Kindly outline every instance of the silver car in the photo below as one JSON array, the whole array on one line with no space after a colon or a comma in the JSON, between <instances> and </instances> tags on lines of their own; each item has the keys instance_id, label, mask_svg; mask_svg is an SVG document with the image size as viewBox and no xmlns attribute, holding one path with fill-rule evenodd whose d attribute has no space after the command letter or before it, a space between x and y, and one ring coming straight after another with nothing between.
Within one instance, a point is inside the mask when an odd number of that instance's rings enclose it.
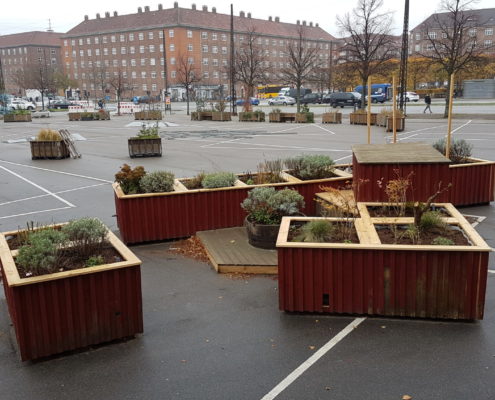
<instances>
[{"instance_id":1,"label":"silver car","mask_svg":"<svg viewBox=\"0 0 495 400\"><path fill-rule=\"evenodd\" d=\"M293 97L285 96L277 96L277 97L269 99L268 102L269 105L285 105L283 106L289 105L293 105L297 102L296 101Z\"/></svg>"}]
</instances>

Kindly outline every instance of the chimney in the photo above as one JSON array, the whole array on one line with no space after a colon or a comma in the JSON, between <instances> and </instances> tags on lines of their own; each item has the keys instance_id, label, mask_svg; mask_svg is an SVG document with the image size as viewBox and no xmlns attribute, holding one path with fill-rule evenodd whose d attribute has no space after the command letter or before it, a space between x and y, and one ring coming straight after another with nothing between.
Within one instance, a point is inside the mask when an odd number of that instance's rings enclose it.
<instances>
[{"instance_id":1,"label":"chimney","mask_svg":"<svg viewBox=\"0 0 495 400\"><path fill-rule=\"evenodd\" d=\"M216 7L212 7L212 13L216 13L217 12Z\"/></svg>"},{"instance_id":2,"label":"chimney","mask_svg":"<svg viewBox=\"0 0 495 400\"><path fill-rule=\"evenodd\" d=\"M142 7L138 7L138 13L142 13Z\"/></svg>"},{"instance_id":3,"label":"chimney","mask_svg":"<svg viewBox=\"0 0 495 400\"><path fill-rule=\"evenodd\" d=\"M196 10L196 5L197 4L193 3L191 8L193 9L191 10Z\"/></svg>"},{"instance_id":4,"label":"chimney","mask_svg":"<svg viewBox=\"0 0 495 400\"><path fill-rule=\"evenodd\" d=\"M304 19L302 22L303 27L304 26L306 26L306 22Z\"/></svg>"},{"instance_id":5,"label":"chimney","mask_svg":"<svg viewBox=\"0 0 495 400\"><path fill-rule=\"evenodd\" d=\"M275 22L280 22L280 18L278 16L276 17L275 18Z\"/></svg>"},{"instance_id":6,"label":"chimney","mask_svg":"<svg viewBox=\"0 0 495 400\"><path fill-rule=\"evenodd\" d=\"M144 10L145 8L145 12L149 12L150 11L150 7L149 6L145 6Z\"/></svg>"},{"instance_id":7,"label":"chimney","mask_svg":"<svg viewBox=\"0 0 495 400\"><path fill-rule=\"evenodd\" d=\"M251 12L247 13L247 18L249 18L250 20L251 16L251 13L249 13Z\"/></svg>"},{"instance_id":8,"label":"chimney","mask_svg":"<svg viewBox=\"0 0 495 400\"><path fill-rule=\"evenodd\" d=\"M88 15L85 15L84 18L85 21L88 21L89 19Z\"/></svg>"},{"instance_id":9,"label":"chimney","mask_svg":"<svg viewBox=\"0 0 495 400\"><path fill-rule=\"evenodd\" d=\"M208 6L204 5L203 4L202 9L205 13L206 12L208 11Z\"/></svg>"},{"instance_id":10,"label":"chimney","mask_svg":"<svg viewBox=\"0 0 495 400\"><path fill-rule=\"evenodd\" d=\"M117 17L118 15L117 11L114 11L113 14L114 17Z\"/></svg>"},{"instance_id":11,"label":"chimney","mask_svg":"<svg viewBox=\"0 0 495 400\"><path fill-rule=\"evenodd\" d=\"M272 21L272 16L269 16L268 21Z\"/></svg>"},{"instance_id":12,"label":"chimney","mask_svg":"<svg viewBox=\"0 0 495 400\"><path fill-rule=\"evenodd\" d=\"M318 27L319 27L319 23L315 23L315 26Z\"/></svg>"},{"instance_id":13,"label":"chimney","mask_svg":"<svg viewBox=\"0 0 495 400\"><path fill-rule=\"evenodd\" d=\"M109 18L110 17L110 13L109 12L105 12L105 18Z\"/></svg>"},{"instance_id":14,"label":"chimney","mask_svg":"<svg viewBox=\"0 0 495 400\"><path fill-rule=\"evenodd\" d=\"M158 4L158 10L163 10L163 6L160 2L160 4Z\"/></svg>"},{"instance_id":15,"label":"chimney","mask_svg":"<svg viewBox=\"0 0 495 400\"><path fill-rule=\"evenodd\" d=\"M313 27L313 22L310 22L309 25L311 27Z\"/></svg>"},{"instance_id":16,"label":"chimney","mask_svg":"<svg viewBox=\"0 0 495 400\"><path fill-rule=\"evenodd\" d=\"M240 14L239 14L242 19L243 17L244 19L245 15L244 11L240 11Z\"/></svg>"},{"instance_id":17,"label":"chimney","mask_svg":"<svg viewBox=\"0 0 495 400\"><path fill-rule=\"evenodd\" d=\"M100 15L98 12L96 15L97 20L98 19L100 19Z\"/></svg>"},{"instance_id":18,"label":"chimney","mask_svg":"<svg viewBox=\"0 0 495 400\"><path fill-rule=\"evenodd\" d=\"M178 8L178 2L174 2L174 8Z\"/></svg>"}]
</instances>

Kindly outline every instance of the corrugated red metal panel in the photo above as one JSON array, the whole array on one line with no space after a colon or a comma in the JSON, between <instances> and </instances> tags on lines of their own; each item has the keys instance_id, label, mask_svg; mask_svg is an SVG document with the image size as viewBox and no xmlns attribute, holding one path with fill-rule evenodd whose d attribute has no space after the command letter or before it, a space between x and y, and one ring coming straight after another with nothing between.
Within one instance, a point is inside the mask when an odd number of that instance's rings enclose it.
<instances>
[{"instance_id":1,"label":"corrugated red metal panel","mask_svg":"<svg viewBox=\"0 0 495 400\"><path fill-rule=\"evenodd\" d=\"M494 201L495 179L495 164L482 164L476 165L468 164L464 166L457 166L449 168L451 177L452 187L450 191L450 202L457 206L463 206L488 203Z\"/></svg>"},{"instance_id":2,"label":"corrugated red metal panel","mask_svg":"<svg viewBox=\"0 0 495 400\"><path fill-rule=\"evenodd\" d=\"M439 182L442 182L442 187L447 186L451 179L448 164L443 163L429 164L359 164L353 155L353 174L355 182L354 188L354 192L356 200L362 202L378 202L389 201L385 192L385 188L388 181L395 179L399 176L405 178L412 172L411 181L412 183L411 188L408 192L408 198L412 201L426 201L431 195L437 191ZM449 191L442 193L435 201L444 202L449 201ZM381 185L378 185L378 181L382 181ZM359 188L356 184L360 181Z\"/></svg>"},{"instance_id":3,"label":"corrugated red metal panel","mask_svg":"<svg viewBox=\"0 0 495 400\"><path fill-rule=\"evenodd\" d=\"M322 249L278 248L279 290L279 306L281 310L296 312L338 313L429 318L470 319L483 319L488 262L488 252L455 252L433 251ZM323 303L328 297L328 305Z\"/></svg>"},{"instance_id":4,"label":"corrugated red metal panel","mask_svg":"<svg viewBox=\"0 0 495 400\"><path fill-rule=\"evenodd\" d=\"M13 320L22 360L34 359L131 336L143 332L140 266L134 266L27 285L21 286L9 286L3 283L9 307L10 314Z\"/></svg>"},{"instance_id":5,"label":"corrugated red metal panel","mask_svg":"<svg viewBox=\"0 0 495 400\"><path fill-rule=\"evenodd\" d=\"M189 193L185 192L161 196L126 198L120 198L115 194L117 221L122 239L127 244L178 238L193 235L198 231L242 226L246 214L240 205L252 188L239 187L234 189L193 192ZM315 194L322 191L321 186L342 187L348 179L341 179L324 182L305 182L276 186L277 189L290 188L298 191L305 199L306 206L302 211L307 215L315 215Z\"/></svg>"}]
</instances>

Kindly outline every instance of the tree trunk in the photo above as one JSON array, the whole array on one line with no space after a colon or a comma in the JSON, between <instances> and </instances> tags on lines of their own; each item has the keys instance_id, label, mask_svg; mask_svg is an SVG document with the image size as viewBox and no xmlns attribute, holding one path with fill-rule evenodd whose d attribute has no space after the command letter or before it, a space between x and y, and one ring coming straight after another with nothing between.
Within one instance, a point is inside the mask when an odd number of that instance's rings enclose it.
<instances>
[{"instance_id":1,"label":"tree trunk","mask_svg":"<svg viewBox=\"0 0 495 400\"><path fill-rule=\"evenodd\" d=\"M301 84L297 84L296 89L296 97L297 113L301 112L300 111L300 100Z\"/></svg>"},{"instance_id":2,"label":"tree trunk","mask_svg":"<svg viewBox=\"0 0 495 400\"><path fill-rule=\"evenodd\" d=\"M186 95L187 109L187 113L188 117L190 115L189 102L189 91L186 87Z\"/></svg>"},{"instance_id":3,"label":"tree trunk","mask_svg":"<svg viewBox=\"0 0 495 400\"><path fill-rule=\"evenodd\" d=\"M121 107L120 102L121 104L120 95L120 91L117 91L117 112L118 110L117 115L120 116L121 116L121 112L120 111Z\"/></svg>"},{"instance_id":4,"label":"tree trunk","mask_svg":"<svg viewBox=\"0 0 495 400\"><path fill-rule=\"evenodd\" d=\"M362 96L360 106L361 109L365 109L367 107L365 107L367 103L366 98L367 95L368 97L368 103L369 101L371 105L372 104L371 101L372 101L370 93L367 93L367 78L362 80Z\"/></svg>"},{"instance_id":5,"label":"tree trunk","mask_svg":"<svg viewBox=\"0 0 495 400\"><path fill-rule=\"evenodd\" d=\"M449 114L449 105L450 87L450 78L451 74L449 74L448 79L447 90L445 100L444 118L448 118Z\"/></svg>"}]
</instances>

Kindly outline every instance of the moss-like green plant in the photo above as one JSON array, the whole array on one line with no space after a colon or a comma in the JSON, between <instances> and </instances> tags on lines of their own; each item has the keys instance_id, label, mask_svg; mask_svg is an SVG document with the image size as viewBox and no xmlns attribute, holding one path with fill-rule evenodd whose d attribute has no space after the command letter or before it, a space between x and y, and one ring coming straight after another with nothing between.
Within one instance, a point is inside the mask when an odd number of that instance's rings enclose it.
<instances>
[{"instance_id":1,"label":"moss-like green plant","mask_svg":"<svg viewBox=\"0 0 495 400\"><path fill-rule=\"evenodd\" d=\"M304 155L286 159L285 161L285 166L289 169L291 174L301 179L321 179L331 177L333 176L334 164L333 160L329 157L325 155Z\"/></svg>"},{"instance_id":2,"label":"moss-like green plant","mask_svg":"<svg viewBox=\"0 0 495 400\"><path fill-rule=\"evenodd\" d=\"M472 145L468 143L463 139L454 139L451 143L449 154L449 159L455 164L459 164L466 163L471 156L473 147ZM444 155L446 151L446 140L447 139L443 138L433 144L434 148Z\"/></svg>"},{"instance_id":3,"label":"moss-like green plant","mask_svg":"<svg viewBox=\"0 0 495 400\"><path fill-rule=\"evenodd\" d=\"M217 173L206 174L201 183L204 188L211 188L228 187L233 186L237 178L234 173L226 172L215 172Z\"/></svg>"},{"instance_id":4,"label":"moss-like green plant","mask_svg":"<svg viewBox=\"0 0 495 400\"><path fill-rule=\"evenodd\" d=\"M139 193L140 189L140 180L146 173L143 166L138 166L133 169L128 165L124 164L119 172L115 176L116 182L119 183L122 190L125 194L134 194Z\"/></svg>"},{"instance_id":5,"label":"moss-like green plant","mask_svg":"<svg viewBox=\"0 0 495 400\"><path fill-rule=\"evenodd\" d=\"M101 256L95 256L89 257L85 264L86 267L89 267L101 265L105 263L103 256L99 255Z\"/></svg>"},{"instance_id":6,"label":"moss-like green plant","mask_svg":"<svg viewBox=\"0 0 495 400\"><path fill-rule=\"evenodd\" d=\"M257 187L248 192L248 197L241 203L241 207L248 213L248 218L253 222L261 224L280 224L282 217L292 215L298 214L304 205L304 198L297 191L290 189L276 190L272 187Z\"/></svg>"},{"instance_id":7,"label":"moss-like green plant","mask_svg":"<svg viewBox=\"0 0 495 400\"><path fill-rule=\"evenodd\" d=\"M331 222L327 220L313 220L309 222L302 226L301 232L296 239L296 241L311 242L324 242L330 240L335 230L335 226Z\"/></svg>"},{"instance_id":8,"label":"moss-like green plant","mask_svg":"<svg viewBox=\"0 0 495 400\"><path fill-rule=\"evenodd\" d=\"M143 176L140 180L140 185L142 192L148 193L169 192L173 191L173 188L175 176L174 174L168 171L154 171Z\"/></svg>"},{"instance_id":9,"label":"moss-like green plant","mask_svg":"<svg viewBox=\"0 0 495 400\"><path fill-rule=\"evenodd\" d=\"M440 236L433 239L432 244L435 245L451 246L455 244L452 240L441 236Z\"/></svg>"}]
</instances>

